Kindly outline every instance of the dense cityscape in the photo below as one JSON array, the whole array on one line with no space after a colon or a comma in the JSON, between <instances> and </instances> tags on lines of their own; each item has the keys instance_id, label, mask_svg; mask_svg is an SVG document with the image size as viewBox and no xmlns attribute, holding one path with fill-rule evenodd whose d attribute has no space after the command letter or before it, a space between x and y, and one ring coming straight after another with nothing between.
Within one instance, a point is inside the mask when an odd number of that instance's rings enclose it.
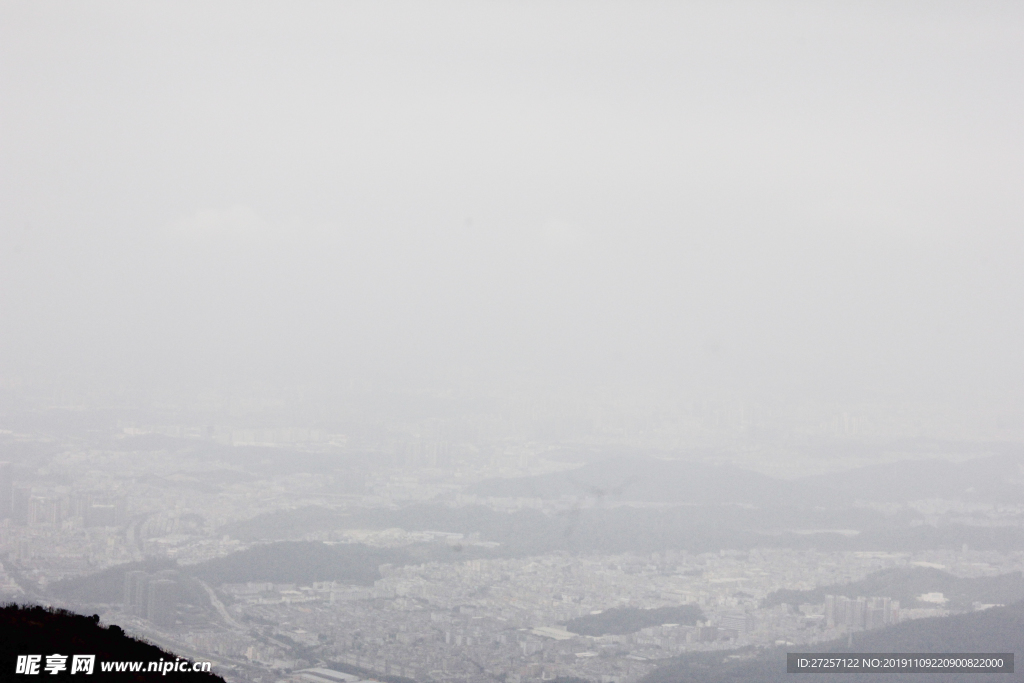
<instances>
[{"instance_id":1,"label":"dense cityscape","mask_svg":"<svg viewBox=\"0 0 1024 683\"><path fill-rule=\"evenodd\" d=\"M812 644L908 620L948 615L952 608L941 591L925 591L910 605L890 595L826 596L802 603L771 601L773 593L849 584L881 571L933 567L958 577L993 577L1024 570L1024 553L967 547L908 551L757 547L697 552L670 547L654 552L600 553L585 549L502 557L503 544L480 531L348 525L343 521L287 539L332 548L419 549L425 561L380 562L368 580L227 580L213 585L190 575L190 568L272 544L276 537L254 538L243 525L268 516L321 509L341 516L432 504L450 510L486 508L501 516L529 510L554 519L596 506L658 508L673 504L604 499L583 491L561 496L503 497L481 493L480 483L559 476L585 468L590 453L621 448L623 439L646 440L649 446L678 447L679 431L549 438L424 439L424 432L458 433L434 423L381 425L377 440L315 430L134 425L66 434L4 430L3 445L9 454L48 452L48 457L0 463L0 483L6 514L0 527L1 589L5 600L37 602L89 612L181 655L214 661L216 673L237 681L276 681L312 668L344 669L361 677L398 677L420 681L533 681L572 677L602 683L634 683L680 653L705 651L749 653L749 648ZM931 525L973 515L976 524L1017 525L1024 516L1022 506L936 500L910 501L903 506ZM706 448L713 439L735 448L740 463L757 423L729 425L719 414L699 436ZM804 424L804 438L863 444L885 439L851 430L849 414L817 423L818 435ZM581 619L620 614L652 616L628 627L584 628ZM822 471L908 455L862 448L862 460L817 462ZM106 574L115 589L66 591L77 578ZM857 529L802 531L810 536L856 537ZM968 610L992 606L975 602Z\"/></svg>"}]
</instances>

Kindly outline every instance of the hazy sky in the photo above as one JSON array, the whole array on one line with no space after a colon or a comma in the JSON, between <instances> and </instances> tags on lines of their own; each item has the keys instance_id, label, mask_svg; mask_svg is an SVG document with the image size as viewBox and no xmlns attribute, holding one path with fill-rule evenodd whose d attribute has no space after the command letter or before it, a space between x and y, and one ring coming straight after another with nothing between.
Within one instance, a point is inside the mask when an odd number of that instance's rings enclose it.
<instances>
[{"instance_id":1,"label":"hazy sky","mask_svg":"<svg viewBox=\"0 0 1024 683\"><path fill-rule=\"evenodd\" d=\"M0 375L7 382L72 382L116 386L333 385L349 379L445 383L455 377L496 384L529 377L572 386L660 386L691 393L1001 400L1024 385L1024 6L1019 3L639 3L562 2L412 3L64 3L4 1L0 5Z\"/></svg>"}]
</instances>

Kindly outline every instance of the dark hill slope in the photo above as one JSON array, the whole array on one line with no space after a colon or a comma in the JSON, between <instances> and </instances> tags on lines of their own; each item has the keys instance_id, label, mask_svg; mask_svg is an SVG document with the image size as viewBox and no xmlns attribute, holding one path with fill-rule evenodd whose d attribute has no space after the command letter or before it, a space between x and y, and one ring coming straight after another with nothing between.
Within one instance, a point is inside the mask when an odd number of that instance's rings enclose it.
<instances>
[{"instance_id":1,"label":"dark hill slope","mask_svg":"<svg viewBox=\"0 0 1024 683\"><path fill-rule=\"evenodd\" d=\"M5 605L0 608L0 681L22 681L34 678L49 680L69 680L112 681L127 683L166 681L187 681L195 683L223 683L223 679L211 673L169 672L165 676L160 673L102 672L100 663L114 661L175 661L178 657L153 645L127 636L118 626L100 627L97 617L88 617L61 610L57 610L36 606ZM42 665L46 664L46 656L56 653L67 655L67 671L53 675L43 670L35 677L15 674L17 655L42 655ZM94 673L90 676L80 673L70 675L71 657L75 654L96 654Z\"/></svg>"},{"instance_id":2,"label":"dark hill slope","mask_svg":"<svg viewBox=\"0 0 1024 683\"><path fill-rule=\"evenodd\" d=\"M54 582L48 586L49 595L74 604L105 603L120 603L123 599L125 573L138 570L153 573L163 570L178 570L175 560L154 558L142 562L133 562L114 566L93 574L69 578ZM185 574L181 572L178 578L178 602L204 607L210 604L206 592Z\"/></svg>"}]
</instances>

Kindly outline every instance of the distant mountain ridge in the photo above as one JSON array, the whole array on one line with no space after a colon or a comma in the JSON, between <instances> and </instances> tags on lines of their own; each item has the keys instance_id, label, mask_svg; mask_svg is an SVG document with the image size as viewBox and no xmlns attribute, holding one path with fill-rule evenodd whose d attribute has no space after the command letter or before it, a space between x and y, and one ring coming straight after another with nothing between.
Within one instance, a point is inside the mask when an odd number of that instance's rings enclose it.
<instances>
[{"instance_id":1,"label":"distant mountain ridge","mask_svg":"<svg viewBox=\"0 0 1024 683\"><path fill-rule=\"evenodd\" d=\"M565 497L607 502L623 501L695 504L741 504L766 505L797 496L803 497L809 495L816 500L817 496L797 484L733 466L719 466L676 460L667 460L644 456L611 458L587 464L578 469L538 476L487 480L470 489L470 493L490 497L555 499Z\"/></svg>"},{"instance_id":2,"label":"distant mountain ridge","mask_svg":"<svg viewBox=\"0 0 1024 683\"><path fill-rule=\"evenodd\" d=\"M344 512L318 506L270 513L222 527L218 532L246 542L294 539L312 533L328 535L337 530L402 528L408 531L442 531L469 534L478 533L481 540L497 542L500 546L489 551L465 545L463 559L470 555L505 557L555 552L651 552L673 549L701 552L762 547L813 548L824 550L910 551L932 549L960 549L965 543L976 549L1024 550L1024 526L981 526L957 523L939 525L921 524L923 516L910 510L892 514L864 507L835 508L780 505L762 508L737 505L686 505L645 508L582 505L551 515L531 509L503 513L481 505L455 507L437 504L416 504L396 509L368 509ZM422 552L435 557L437 551L423 547ZM835 533L828 530L854 530L859 533ZM416 554L415 545L402 548Z\"/></svg>"},{"instance_id":3,"label":"distant mountain ridge","mask_svg":"<svg viewBox=\"0 0 1024 683\"><path fill-rule=\"evenodd\" d=\"M554 499L567 498L587 499L600 503L623 501L687 504L746 504L761 507L777 506L781 504L830 507L847 506L858 500L897 502L936 498L993 503L1024 502L1024 451L1014 451L956 462L935 458L865 466L842 472L788 480L779 479L737 467L709 465L690 461L660 459L646 456L626 457L621 456L588 463L574 470L535 476L486 480L469 489L470 493L485 497Z\"/></svg>"},{"instance_id":4,"label":"distant mountain ridge","mask_svg":"<svg viewBox=\"0 0 1024 683\"><path fill-rule=\"evenodd\" d=\"M936 458L921 460L903 460L891 463L870 465L835 474L814 476L801 480L806 484L854 494L859 499L883 502L898 502L937 498L975 502L1005 503L1024 502L1024 450L1017 449L1010 452L995 454L957 462Z\"/></svg>"}]
</instances>

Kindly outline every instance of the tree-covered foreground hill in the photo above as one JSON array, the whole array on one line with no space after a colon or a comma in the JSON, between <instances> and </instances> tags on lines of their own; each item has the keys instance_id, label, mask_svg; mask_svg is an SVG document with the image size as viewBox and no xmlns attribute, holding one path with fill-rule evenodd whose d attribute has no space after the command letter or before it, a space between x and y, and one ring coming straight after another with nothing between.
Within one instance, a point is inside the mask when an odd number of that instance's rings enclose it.
<instances>
[{"instance_id":1,"label":"tree-covered foreground hill","mask_svg":"<svg viewBox=\"0 0 1024 683\"><path fill-rule=\"evenodd\" d=\"M211 673L186 671L145 672L149 662L173 662L183 659L156 646L129 636L118 626L102 627L97 616L83 616L68 611L35 606L8 605L0 606L0 681L58 680L117 681L121 683L137 683L163 681L199 683L224 683L222 678ZM17 674L18 656L39 655L38 675ZM92 675L82 671L71 674L74 655L95 655ZM112 662L143 662L143 672L103 671L103 664ZM66 656L65 660L55 659L65 669L52 673L46 670L48 655Z\"/></svg>"}]
</instances>

